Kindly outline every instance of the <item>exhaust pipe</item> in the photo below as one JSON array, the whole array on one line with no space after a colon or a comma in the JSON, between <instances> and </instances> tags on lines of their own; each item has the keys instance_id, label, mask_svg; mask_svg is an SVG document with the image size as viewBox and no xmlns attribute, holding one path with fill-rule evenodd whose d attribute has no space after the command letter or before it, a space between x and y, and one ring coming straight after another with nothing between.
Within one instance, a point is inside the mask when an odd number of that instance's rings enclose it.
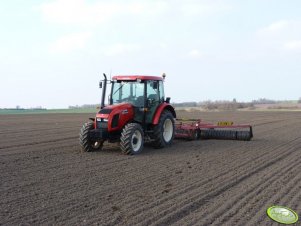
<instances>
[{"instance_id":1,"label":"exhaust pipe","mask_svg":"<svg viewBox=\"0 0 301 226\"><path fill-rule=\"evenodd\" d=\"M105 100L106 90L107 82L107 78L105 73L103 73L104 78L103 82L104 80L104 83L102 89L102 93L101 104L100 108L103 109L105 106Z\"/></svg>"}]
</instances>

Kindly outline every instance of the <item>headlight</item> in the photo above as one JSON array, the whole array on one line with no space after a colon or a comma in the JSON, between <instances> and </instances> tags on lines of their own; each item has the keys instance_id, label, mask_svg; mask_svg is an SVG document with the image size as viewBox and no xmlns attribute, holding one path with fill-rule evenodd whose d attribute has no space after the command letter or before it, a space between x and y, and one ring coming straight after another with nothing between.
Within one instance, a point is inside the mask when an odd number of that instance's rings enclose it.
<instances>
[{"instance_id":1,"label":"headlight","mask_svg":"<svg viewBox=\"0 0 301 226\"><path fill-rule=\"evenodd\" d=\"M99 122L108 122L108 119L106 118L96 118L96 121Z\"/></svg>"}]
</instances>

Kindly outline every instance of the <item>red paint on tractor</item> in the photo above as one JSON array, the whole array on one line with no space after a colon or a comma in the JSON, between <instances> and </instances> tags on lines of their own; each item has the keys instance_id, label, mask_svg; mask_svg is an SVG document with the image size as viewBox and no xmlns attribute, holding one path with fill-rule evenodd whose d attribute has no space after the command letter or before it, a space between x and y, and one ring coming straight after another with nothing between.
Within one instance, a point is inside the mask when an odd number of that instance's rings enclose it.
<instances>
[{"instance_id":1,"label":"red paint on tractor","mask_svg":"<svg viewBox=\"0 0 301 226\"><path fill-rule=\"evenodd\" d=\"M134 118L134 110L132 105L128 103L120 103L122 104L110 105L104 108L111 109L113 110L109 113L111 114L99 114L99 112L96 116L96 118L101 118L108 119L108 132L111 132L120 130L130 121ZM112 123L113 117L117 114L119 114L118 126L113 128L112 127Z\"/></svg>"},{"instance_id":2,"label":"red paint on tractor","mask_svg":"<svg viewBox=\"0 0 301 226\"><path fill-rule=\"evenodd\" d=\"M173 115L175 119L176 118L176 114L174 109L170 104L166 103L163 103L159 105L153 118L153 120L152 124L154 125L158 124L161 114L165 109L170 111Z\"/></svg>"},{"instance_id":3,"label":"red paint on tractor","mask_svg":"<svg viewBox=\"0 0 301 226\"><path fill-rule=\"evenodd\" d=\"M112 80L116 80L119 81L117 80L128 81L134 81L138 79L143 80L141 81L148 80L157 80L162 81L163 79L162 77L154 76L138 75L115 75L117 76L113 76Z\"/></svg>"}]
</instances>

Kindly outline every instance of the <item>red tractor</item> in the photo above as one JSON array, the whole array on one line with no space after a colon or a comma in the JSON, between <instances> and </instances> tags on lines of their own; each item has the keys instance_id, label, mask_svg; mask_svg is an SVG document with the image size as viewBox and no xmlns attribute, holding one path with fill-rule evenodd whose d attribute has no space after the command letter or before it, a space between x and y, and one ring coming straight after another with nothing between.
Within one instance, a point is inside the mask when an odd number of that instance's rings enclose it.
<instances>
[{"instance_id":1,"label":"red tractor","mask_svg":"<svg viewBox=\"0 0 301 226\"><path fill-rule=\"evenodd\" d=\"M161 148L170 145L173 141L175 134L175 123L176 113L174 109L170 104L170 98L165 98L163 82L165 78L165 74L161 77L136 75L126 76L114 76L111 81L111 91L109 97L109 105L105 106L106 89L108 81L104 73L104 80L99 84L102 89L102 95L100 111L97 113L95 118L90 118L90 122L84 124L80 132L80 144L83 151L88 152L96 150L101 150L103 145L104 141L113 142L120 142L120 147L122 152L129 155L136 154L142 151L143 147L145 141L152 141L155 148Z\"/></svg>"}]
</instances>

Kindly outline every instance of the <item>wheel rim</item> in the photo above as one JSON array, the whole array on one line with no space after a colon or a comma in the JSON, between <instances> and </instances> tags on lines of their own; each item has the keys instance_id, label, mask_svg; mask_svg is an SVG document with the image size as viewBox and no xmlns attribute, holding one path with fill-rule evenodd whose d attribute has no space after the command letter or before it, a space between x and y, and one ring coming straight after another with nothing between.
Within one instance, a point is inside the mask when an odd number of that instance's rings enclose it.
<instances>
[{"instance_id":1,"label":"wheel rim","mask_svg":"<svg viewBox=\"0 0 301 226\"><path fill-rule=\"evenodd\" d=\"M173 133L173 124L171 120L172 119L166 119L163 125L163 137L165 141L165 142L169 142L171 140Z\"/></svg>"},{"instance_id":2,"label":"wheel rim","mask_svg":"<svg viewBox=\"0 0 301 226\"><path fill-rule=\"evenodd\" d=\"M140 131L138 130L137 130L133 133L132 137L131 142L134 153L135 152L139 151L140 148L142 144L142 135Z\"/></svg>"},{"instance_id":3,"label":"wheel rim","mask_svg":"<svg viewBox=\"0 0 301 226\"><path fill-rule=\"evenodd\" d=\"M97 149L101 147L99 146L101 146L103 142L99 141L94 142L92 143L92 147L93 149Z\"/></svg>"}]
</instances>

